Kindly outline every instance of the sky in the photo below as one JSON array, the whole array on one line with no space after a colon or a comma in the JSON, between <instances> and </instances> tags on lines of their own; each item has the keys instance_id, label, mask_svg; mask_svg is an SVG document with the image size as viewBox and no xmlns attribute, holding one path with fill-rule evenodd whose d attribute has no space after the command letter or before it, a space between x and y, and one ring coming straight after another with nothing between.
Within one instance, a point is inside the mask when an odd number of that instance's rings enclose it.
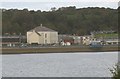
<instances>
[{"instance_id":1,"label":"sky","mask_svg":"<svg viewBox=\"0 0 120 79\"><path fill-rule=\"evenodd\" d=\"M21 9L28 8L30 10L34 10L49 11L52 7L56 7L57 9L61 7L63 7L76 6L76 8L80 8L93 7L100 7L111 8L116 9L118 8L118 4L119 0L43 0L45 1L41 0L0 0L0 8L11 9Z\"/></svg>"}]
</instances>

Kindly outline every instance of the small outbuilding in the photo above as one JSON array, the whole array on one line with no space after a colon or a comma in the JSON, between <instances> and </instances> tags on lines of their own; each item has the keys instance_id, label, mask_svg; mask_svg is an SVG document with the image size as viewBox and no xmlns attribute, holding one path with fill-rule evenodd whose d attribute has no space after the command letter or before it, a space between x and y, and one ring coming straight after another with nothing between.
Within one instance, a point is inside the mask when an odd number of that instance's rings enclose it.
<instances>
[{"instance_id":1,"label":"small outbuilding","mask_svg":"<svg viewBox=\"0 0 120 79\"><path fill-rule=\"evenodd\" d=\"M58 43L58 32L49 28L48 28L44 26L42 26L42 23L41 25L27 32L27 43L30 44L54 44Z\"/></svg>"}]
</instances>

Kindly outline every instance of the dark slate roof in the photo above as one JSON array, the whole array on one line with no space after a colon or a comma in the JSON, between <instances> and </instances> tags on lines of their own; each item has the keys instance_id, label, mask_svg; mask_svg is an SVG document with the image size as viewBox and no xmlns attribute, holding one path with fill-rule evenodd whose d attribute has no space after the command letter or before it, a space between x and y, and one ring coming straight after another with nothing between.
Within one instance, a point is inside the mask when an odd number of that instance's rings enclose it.
<instances>
[{"instance_id":1,"label":"dark slate roof","mask_svg":"<svg viewBox=\"0 0 120 79\"><path fill-rule=\"evenodd\" d=\"M39 26L35 28L29 31L29 32L36 31L36 32L43 31L47 31L54 32L58 32L56 31L51 29L43 26Z\"/></svg>"}]
</instances>

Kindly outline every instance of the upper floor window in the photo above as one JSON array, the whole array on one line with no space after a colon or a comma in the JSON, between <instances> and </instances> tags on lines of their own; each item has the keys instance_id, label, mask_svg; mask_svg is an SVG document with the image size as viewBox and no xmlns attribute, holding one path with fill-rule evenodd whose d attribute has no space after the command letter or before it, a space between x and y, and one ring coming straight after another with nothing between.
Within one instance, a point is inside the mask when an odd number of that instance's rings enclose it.
<instances>
[{"instance_id":1,"label":"upper floor window","mask_svg":"<svg viewBox=\"0 0 120 79\"><path fill-rule=\"evenodd\" d=\"M47 38L47 34L45 34L45 38Z\"/></svg>"}]
</instances>

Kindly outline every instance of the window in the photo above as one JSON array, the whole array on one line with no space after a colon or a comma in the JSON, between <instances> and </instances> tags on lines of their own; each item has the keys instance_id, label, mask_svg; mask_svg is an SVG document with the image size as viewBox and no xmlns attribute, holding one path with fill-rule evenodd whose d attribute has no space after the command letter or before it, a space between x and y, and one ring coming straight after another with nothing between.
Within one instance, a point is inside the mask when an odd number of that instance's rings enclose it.
<instances>
[{"instance_id":1,"label":"window","mask_svg":"<svg viewBox=\"0 0 120 79\"><path fill-rule=\"evenodd\" d=\"M45 34L45 38L47 38L47 34Z\"/></svg>"},{"instance_id":2,"label":"window","mask_svg":"<svg viewBox=\"0 0 120 79\"><path fill-rule=\"evenodd\" d=\"M47 40L45 40L45 44L47 44Z\"/></svg>"}]
</instances>

